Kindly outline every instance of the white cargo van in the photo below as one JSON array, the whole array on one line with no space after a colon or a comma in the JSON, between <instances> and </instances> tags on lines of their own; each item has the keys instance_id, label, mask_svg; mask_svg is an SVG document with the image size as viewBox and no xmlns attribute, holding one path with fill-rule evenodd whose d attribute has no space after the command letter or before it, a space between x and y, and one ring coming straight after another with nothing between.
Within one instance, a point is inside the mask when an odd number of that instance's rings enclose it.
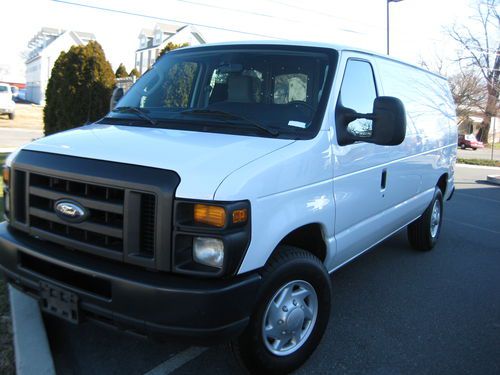
<instances>
[{"instance_id":1,"label":"white cargo van","mask_svg":"<svg viewBox=\"0 0 500 375\"><path fill-rule=\"evenodd\" d=\"M330 317L331 272L406 226L410 243L416 250L431 251L439 237L445 200L453 194L457 135L453 101L445 78L384 56L333 45L302 43L238 43L178 49L163 56L126 94L106 117L95 123L35 141L9 157L3 174L6 223L0 224L0 268L14 286L39 299L43 310L73 322L91 319L145 333L162 333L214 340L230 338L235 351L251 371L285 373L299 367L318 345Z\"/></svg>"},{"instance_id":2,"label":"white cargo van","mask_svg":"<svg viewBox=\"0 0 500 375\"><path fill-rule=\"evenodd\" d=\"M13 100L13 93L12 88L15 87L5 83L0 83L0 115L6 114L10 120L13 120L15 116L15 103Z\"/></svg>"}]
</instances>

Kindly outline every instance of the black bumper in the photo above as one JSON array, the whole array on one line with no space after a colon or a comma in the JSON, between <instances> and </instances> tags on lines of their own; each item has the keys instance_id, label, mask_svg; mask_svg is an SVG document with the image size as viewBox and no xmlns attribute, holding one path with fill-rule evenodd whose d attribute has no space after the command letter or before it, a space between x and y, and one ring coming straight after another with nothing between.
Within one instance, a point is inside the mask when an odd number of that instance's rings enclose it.
<instances>
[{"instance_id":1,"label":"black bumper","mask_svg":"<svg viewBox=\"0 0 500 375\"><path fill-rule=\"evenodd\" d=\"M18 288L38 299L40 291L40 282L44 281L72 292L78 296L80 315L85 317L146 334L162 334L187 337L199 341L219 341L238 335L246 326L256 301L257 292L261 282L260 274L254 273L240 276L227 280L199 279L155 272L130 265L126 265L68 249L54 244L36 239L10 228L5 222L0 224L0 270L8 281Z\"/></svg>"}]
</instances>

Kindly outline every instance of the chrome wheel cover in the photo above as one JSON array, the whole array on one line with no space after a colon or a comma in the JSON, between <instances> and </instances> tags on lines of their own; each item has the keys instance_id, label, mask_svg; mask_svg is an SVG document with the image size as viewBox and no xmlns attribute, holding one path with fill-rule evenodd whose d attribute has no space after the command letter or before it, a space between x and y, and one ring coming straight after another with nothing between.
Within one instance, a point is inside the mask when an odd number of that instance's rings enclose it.
<instances>
[{"instance_id":1,"label":"chrome wheel cover","mask_svg":"<svg viewBox=\"0 0 500 375\"><path fill-rule=\"evenodd\" d=\"M431 214L430 227L430 233L432 238L434 238L437 236L440 224L441 216L441 208L439 200L435 200L432 210Z\"/></svg>"},{"instance_id":2,"label":"chrome wheel cover","mask_svg":"<svg viewBox=\"0 0 500 375\"><path fill-rule=\"evenodd\" d=\"M312 285L305 281L301 280L296 280L288 283L280 288L269 302L265 312L262 327L262 334L265 346L273 354L279 356L284 356L289 355L297 351L308 339L316 323L318 312L318 297Z\"/></svg>"}]
</instances>

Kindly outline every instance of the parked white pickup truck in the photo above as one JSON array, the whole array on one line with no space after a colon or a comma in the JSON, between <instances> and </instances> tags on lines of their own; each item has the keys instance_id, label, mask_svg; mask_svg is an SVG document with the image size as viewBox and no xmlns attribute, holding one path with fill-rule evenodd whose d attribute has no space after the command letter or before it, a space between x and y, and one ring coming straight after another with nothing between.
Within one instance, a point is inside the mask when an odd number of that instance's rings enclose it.
<instances>
[{"instance_id":1,"label":"parked white pickup truck","mask_svg":"<svg viewBox=\"0 0 500 375\"><path fill-rule=\"evenodd\" d=\"M9 119L13 120L15 116L15 103L13 99L11 87L10 84L0 83L0 115L7 114Z\"/></svg>"},{"instance_id":2,"label":"parked white pickup truck","mask_svg":"<svg viewBox=\"0 0 500 375\"><path fill-rule=\"evenodd\" d=\"M210 45L175 50L163 56L119 101L108 115L96 123L37 140L9 157L3 174L6 223L0 225L0 268L12 285L39 299L43 310L75 323L87 318L145 333L164 333L213 340L230 339L233 350L250 370L257 373L286 373L302 365L320 342L330 317L331 283L330 273L406 226L410 243L416 250L430 251L439 239L445 202L453 193L457 138L454 104L445 78L385 56L329 44L269 42Z\"/></svg>"}]
</instances>

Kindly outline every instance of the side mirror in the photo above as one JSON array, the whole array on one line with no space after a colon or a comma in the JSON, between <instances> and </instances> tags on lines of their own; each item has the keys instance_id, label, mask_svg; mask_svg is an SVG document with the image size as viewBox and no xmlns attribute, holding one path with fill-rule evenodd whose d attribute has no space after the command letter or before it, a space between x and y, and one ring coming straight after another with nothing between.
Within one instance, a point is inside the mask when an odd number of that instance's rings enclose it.
<instances>
[{"instance_id":1,"label":"side mirror","mask_svg":"<svg viewBox=\"0 0 500 375\"><path fill-rule=\"evenodd\" d=\"M406 134L406 115L404 105L400 99L393 97L383 97L378 97L374 100L373 113L369 114L358 113L351 109L343 107L337 108L337 113L336 117L337 125L337 134L340 145L345 145L353 143L357 141L372 143L382 145L398 145L403 142ZM362 119L366 121L355 121Z\"/></svg>"},{"instance_id":2,"label":"side mirror","mask_svg":"<svg viewBox=\"0 0 500 375\"><path fill-rule=\"evenodd\" d=\"M124 89L120 87L118 87L113 90L113 91L110 102L110 111L112 111L116 106L118 102L124 95Z\"/></svg>"}]
</instances>

